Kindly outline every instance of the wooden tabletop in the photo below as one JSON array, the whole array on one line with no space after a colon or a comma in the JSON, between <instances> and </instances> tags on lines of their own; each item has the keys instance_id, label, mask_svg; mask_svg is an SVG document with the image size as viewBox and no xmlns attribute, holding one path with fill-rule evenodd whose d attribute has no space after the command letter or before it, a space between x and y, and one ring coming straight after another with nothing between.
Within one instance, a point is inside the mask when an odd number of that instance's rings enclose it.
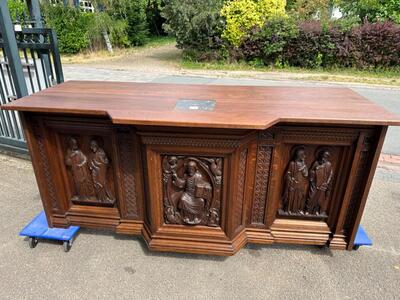
<instances>
[{"instance_id":1,"label":"wooden tabletop","mask_svg":"<svg viewBox=\"0 0 400 300\"><path fill-rule=\"evenodd\" d=\"M165 84L131 83L84 81L70 81L2 106L3 109L34 112L57 113L65 113L79 115L107 116L116 124L156 125L164 126L259 129L265 129L280 122L295 123L341 124L374 125L400 125L400 117L393 114L380 107L347 88L334 88L270 87L238 86ZM178 109L176 105L178 100L215 100L215 107L213 111L204 111L196 110L196 105L192 105L189 110Z\"/></svg>"}]
</instances>

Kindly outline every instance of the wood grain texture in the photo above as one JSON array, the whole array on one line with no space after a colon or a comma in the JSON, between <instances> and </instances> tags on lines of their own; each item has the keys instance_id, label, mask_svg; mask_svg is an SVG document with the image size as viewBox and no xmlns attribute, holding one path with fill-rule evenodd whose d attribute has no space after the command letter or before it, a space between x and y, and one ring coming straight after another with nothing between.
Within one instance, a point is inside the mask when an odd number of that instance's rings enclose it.
<instances>
[{"instance_id":1,"label":"wood grain texture","mask_svg":"<svg viewBox=\"0 0 400 300\"><path fill-rule=\"evenodd\" d=\"M351 249L367 198L388 125L400 124L400 119L369 102L348 89L322 88L275 88L82 82L69 82L9 104L4 108L22 110L22 118L36 176L49 226L66 227L71 224L94 228L105 228L124 234L141 235L151 250L220 255L233 255L248 243L288 243L318 245L328 245L333 249ZM75 195L86 196L81 185L88 173L98 186L98 200L106 199L105 195L115 200L109 207L100 202L73 201ZM216 100L216 110L209 112L192 111L184 112L173 109L178 99ZM89 170L77 168L72 172L73 163L67 160L76 159L77 147L88 158ZM99 150L101 155L98 159L94 156ZM73 138L77 143L68 143Z\"/></svg>"},{"instance_id":2,"label":"wood grain texture","mask_svg":"<svg viewBox=\"0 0 400 300\"><path fill-rule=\"evenodd\" d=\"M367 100L349 89L339 88L265 87L196 85L184 85L83 81L70 81L2 106L5 109L34 112L59 113L81 115L108 116L114 124L150 125L165 126L218 128L266 129L280 122L295 123L344 124L383 125L400 125L400 118ZM183 99L204 100L216 100L216 106L214 111L181 111L175 109L176 102Z\"/></svg>"}]
</instances>

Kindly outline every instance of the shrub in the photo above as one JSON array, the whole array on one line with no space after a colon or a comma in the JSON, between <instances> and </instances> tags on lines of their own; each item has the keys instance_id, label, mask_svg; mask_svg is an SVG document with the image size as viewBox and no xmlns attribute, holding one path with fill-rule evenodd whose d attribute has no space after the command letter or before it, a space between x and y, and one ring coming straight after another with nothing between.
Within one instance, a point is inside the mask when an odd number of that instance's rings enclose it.
<instances>
[{"instance_id":1,"label":"shrub","mask_svg":"<svg viewBox=\"0 0 400 300\"><path fill-rule=\"evenodd\" d=\"M223 32L222 37L229 41L233 46L239 46L243 38L251 29L262 27L268 18L274 17L285 16L285 12L286 0L233 0L231 1L227 1L221 11L221 15L226 19L226 26Z\"/></svg>"},{"instance_id":2,"label":"shrub","mask_svg":"<svg viewBox=\"0 0 400 300\"><path fill-rule=\"evenodd\" d=\"M28 12L27 6L24 0L8 0L7 2L10 14L11 17L13 21L16 21L17 17L22 20L25 17L23 16L27 16Z\"/></svg>"},{"instance_id":3,"label":"shrub","mask_svg":"<svg viewBox=\"0 0 400 300\"><path fill-rule=\"evenodd\" d=\"M44 7L43 11L47 24L56 31L58 37L60 53L76 53L89 47L90 43L88 32L88 22L90 22L90 15L74 8L62 5L49 5Z\"/></svg>"},{"instance_id":4,"label":"shrub","mask_svg":"<svg viewBox=\"0 0 400 300\"><path fill-rule=\"evenodd\" d=\"M304 21L296 23L289 18L274 18L265 23L262 28L253 28L244 40L239 49L242 53L242 58L252 63L268 65L273 64L277 66L285 65L308 68L323 67L353 67L361 69L370 68L388 68L400 65L400 26L390 21L371 23L366 23L357 26L349 27L341 22L335 22L328 24L317 21Z\"/></svg>"},{"instance_id":5,"label":"shrub","mask_svg":"<svg viewBox=\"0 0 400 300\"><path fill-rule=\"evenodd\" d=\"M322 26L321 22L317 21L306 21L304 22L300 22L298 26L298 33L297 37L293 38L287 44L283 58L288 64L292 66L313 68L313 67L327 66L328 57L332 52L331 50L336 46L331 43L329 32L327 29Z\"/></svg>"},{"instance_id":6,"label":"shrub","mask_svg":"<svg viewBox=\"0 0 400 300\"><path fill-rule=\"evenodd\" d=\"M147 4L147 0L137 0L133 1L130 1L130 5L128 5L127 18L128 25L127 28L128 38L132 46L139 46L144 44L148 41L149 33L149 29L147 21L146 10Z\"/></svg>"},{"instance_id":7,"label":"shrub","mask_svg":"<svg viewBox=\"0 0 400 300\"><path fill-rule=\"evenodd\" d=\"M354 66L361 68L376 67L392 67L400 65L400 26L388 21L385 22L369 23L368 22L360 26L353 28L350 34L351 46L351 53Z\"/></svg>"},{"instance_id":8,"label":"shrub","mask_svg":"<svg viewBox=\"0 0 400 300\"><path fill-rule=\"evenodd\" d=\"M219 13L223 4L223 0L166 0L164 8L162 10L162 15L166 20L164 27L166 32L176 37L178 47L184 49L188 52L201 52L206 53L219 48L221 44L220 36L224 25Z\"/></svg>"},{"instance_id":9,"label":"shrub","mask_svg":"<svg viewBox=\"0 0 400 300\"><path fill-rule=\"evenodd\" d=\"M297 24L292 19L285 17L275 17L267 21L261 29L255 28L243 42L240 48L246 60L251 61L261 59L267 65L271 64L280 65L284 63L283 58L284 51L287 47L287 43L298 36L298 31Z\"/></svg>"}]
</instances>

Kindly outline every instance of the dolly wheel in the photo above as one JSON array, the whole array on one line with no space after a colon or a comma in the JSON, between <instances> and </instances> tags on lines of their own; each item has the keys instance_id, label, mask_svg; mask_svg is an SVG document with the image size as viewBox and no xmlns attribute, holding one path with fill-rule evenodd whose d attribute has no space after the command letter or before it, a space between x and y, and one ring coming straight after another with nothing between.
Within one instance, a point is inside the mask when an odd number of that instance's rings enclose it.
<instances>
[{"instance_id":1,"label":"dolly wheel","mask_svg":"<svg viewBox=\"0 0 400 300\"><path fill-rule=\"evenodd\" d=\"M29 237L29 247L33 249L34 248L36 247L38 243L38 239L33 237Z\"/></svg>"},{"instance_id":2,"label":"dolly wheel","mask_svg":"<svg viewBox=\"0 0 400 300\"><path fill-rule=\"evenodd\" d=\"M354 247L353 245L353 250L358 250L360 246L359 245L355 245Z\"/></svg>"},{"instance_id":3,"label":"dolly wheel","mask_svg":"<svg viewBox=\"0 0 400 300\"><path fill-rule=\"evenodd\" d=\"M72 241L64 241L63 244L64 252L69 252L72 246Z\"/></svg>"}]
</instances>

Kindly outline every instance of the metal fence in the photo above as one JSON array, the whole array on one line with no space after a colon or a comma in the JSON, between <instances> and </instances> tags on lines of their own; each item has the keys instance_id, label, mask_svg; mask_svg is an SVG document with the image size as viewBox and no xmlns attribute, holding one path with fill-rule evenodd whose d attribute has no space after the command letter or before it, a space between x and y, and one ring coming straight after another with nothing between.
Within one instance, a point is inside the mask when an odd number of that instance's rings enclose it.
<instances>
[{"instance_id":1,"label":"metal fence","mask_svg":"<svg viewBox=\"0 0 400 300\"><path fill-rule=\"evenodd\" d=\"M52 29L34 27L40 22L40 27L43 22L33 19L23 24L13 24L11 22L0 23L0 104L5 104L11 102L16 99L39 91L53 85L64 81L60 57L58 50L56 34ZM15 151L26 152L26 144L19 116L17 112L0 110L0 147Z\"/></svg>"}]
</instances>

